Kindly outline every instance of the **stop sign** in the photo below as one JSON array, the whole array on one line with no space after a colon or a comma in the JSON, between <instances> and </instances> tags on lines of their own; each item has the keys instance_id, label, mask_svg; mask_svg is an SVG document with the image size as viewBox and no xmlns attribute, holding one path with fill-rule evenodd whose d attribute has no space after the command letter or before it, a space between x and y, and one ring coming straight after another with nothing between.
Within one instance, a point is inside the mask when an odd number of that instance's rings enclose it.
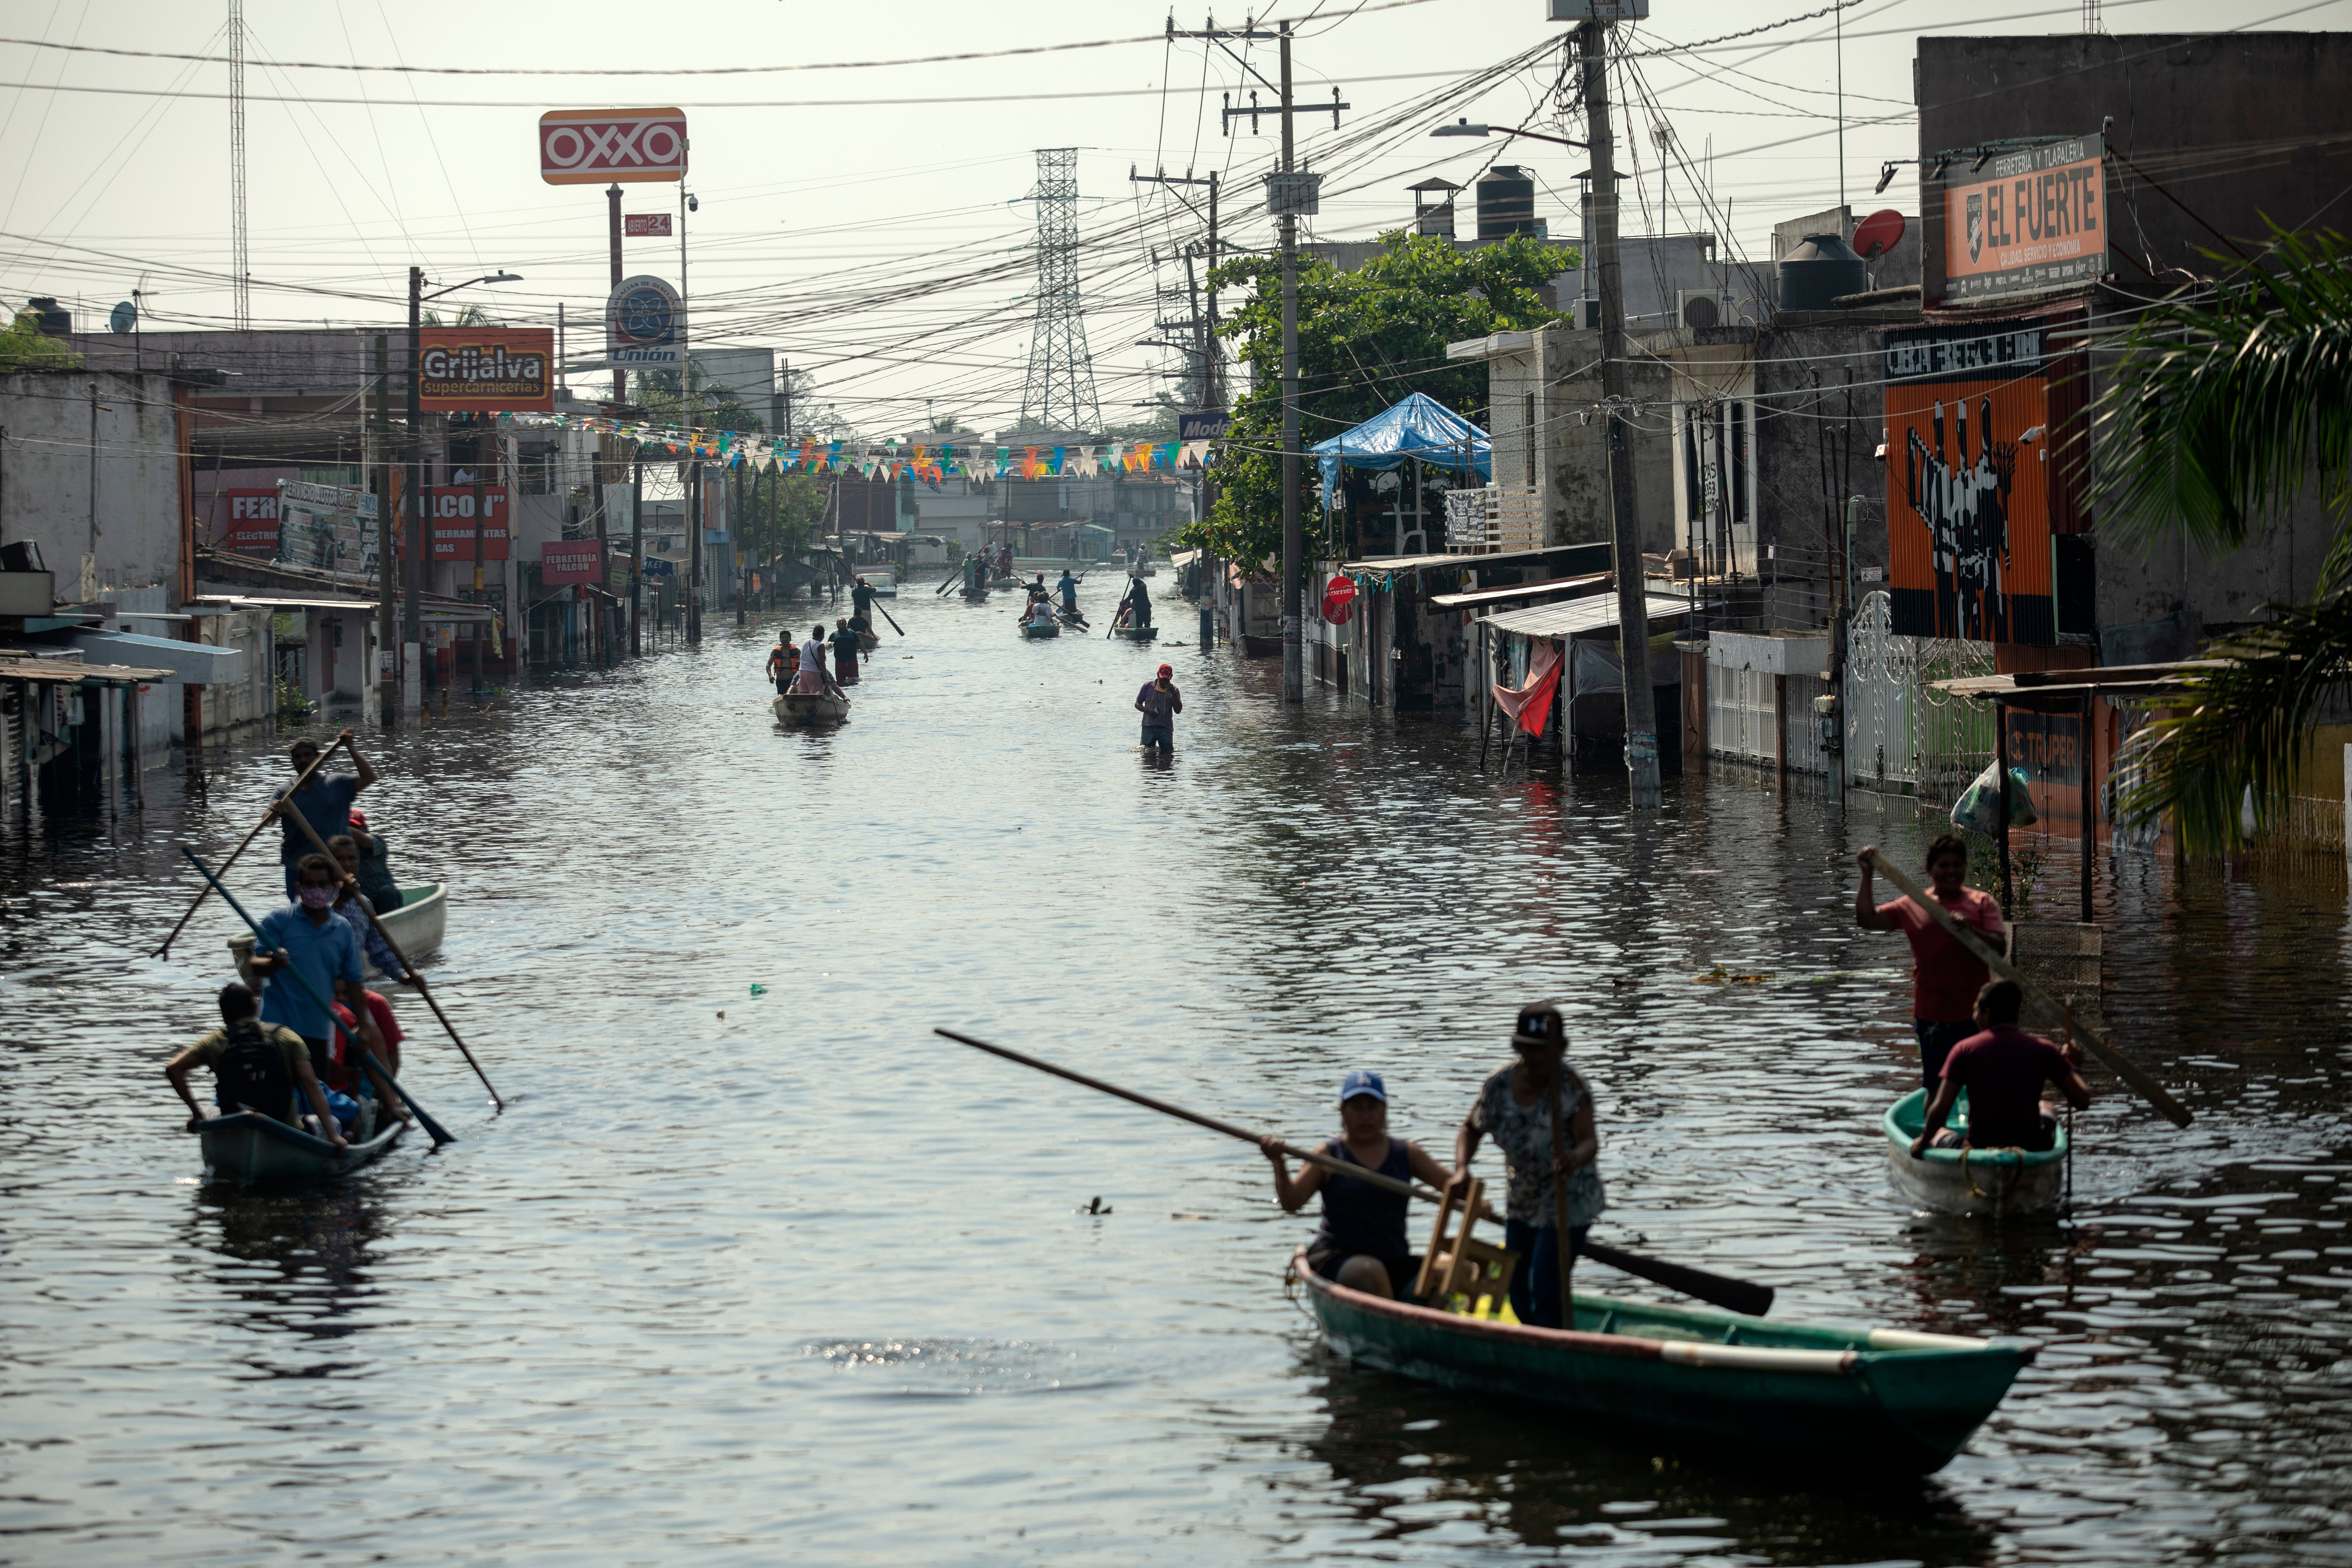
<instances>
[{"instance_id":1,"label":"stop sign","mask_svg":"<svg viewBox=\"0 0 2352 1568\"><path fill-rule=\"evenodd\" d=\"M1358 592L1354 580L1344 574L1335 574L1327 586L1321 606L1323 619L1333 624L1345 624L1352 613L1352 605Z\"/></svg>"}]
</instances>

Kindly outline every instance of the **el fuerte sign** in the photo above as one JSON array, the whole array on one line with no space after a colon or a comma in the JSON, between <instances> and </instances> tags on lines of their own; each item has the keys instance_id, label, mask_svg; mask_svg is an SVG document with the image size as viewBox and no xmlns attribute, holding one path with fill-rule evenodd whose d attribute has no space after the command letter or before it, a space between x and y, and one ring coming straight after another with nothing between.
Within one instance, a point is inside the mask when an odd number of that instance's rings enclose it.
<instances>
[{"instance_id":1,"label":"el fuerte sign","mask_svg":"<svg viewBox=\"0 0 2352 1568\"><path fill-rule=\"evenodd\" d=\"M2109 221L2103 135L2093 134L1994 154L1978 170L1952 162L1944 186L1944 253L1947 301L1977 301L2096 281L2112 270L2109 257Z\"/></svg>"}]
</instances>

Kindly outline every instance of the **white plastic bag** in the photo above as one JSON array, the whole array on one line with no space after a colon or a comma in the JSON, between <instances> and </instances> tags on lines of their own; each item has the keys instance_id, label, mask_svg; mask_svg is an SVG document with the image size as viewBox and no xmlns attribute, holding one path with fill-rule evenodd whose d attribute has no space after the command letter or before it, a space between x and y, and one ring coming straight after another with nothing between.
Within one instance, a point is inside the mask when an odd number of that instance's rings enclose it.
<instances>
[{"instance_id":1,"label":"white plastic bag","mask_svg":"<svg viewBox=\"0 0 2352 1568\"><path fill-rule=\"evenodd\" d=\"M2000 831L2000 805L1994 793L1998 764L1989 764L1962 794L1951 815L1955 826L1986 837L1998 837ZM2028 777L2021 768L2011 766L2009 775L2009 825L2011 828L2032 825L2039 819L2032 802Z\"/></svg>"}]
</instances>

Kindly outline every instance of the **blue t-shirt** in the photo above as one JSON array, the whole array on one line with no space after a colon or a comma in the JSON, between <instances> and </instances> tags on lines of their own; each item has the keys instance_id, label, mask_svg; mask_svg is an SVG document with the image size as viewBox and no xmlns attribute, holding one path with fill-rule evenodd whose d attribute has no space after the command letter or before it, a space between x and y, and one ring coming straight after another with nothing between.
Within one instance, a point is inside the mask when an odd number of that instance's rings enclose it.
<instances>
[{"instance_id":1,"label":"blue t-shirt","mask_svg":"<svg viewBox=\"0 0 2352 1568\"><path fill-rule=\"evenodd\" d=\"M310 823L322 841L350 833L349 816L360 786L355 774L314 775L310 787L292 795L295 809ZM315 850L309 838L293 821L282 821L281 862L291 865ZM280 790L275 798L287 799L287 790Z\"/></svg>"},{"instance_id":2,"label":"blue t-shirt","mask_svg":"<svg viewBox=\"0 0 2352 1568\"><path fill-rule=\"evenodd\" d=\"M263 1023L281 1025L308 1038L330 1038L334 1022L318 998L333 999L335 981L361 982L364 973L359 943L346 921L330 914L322 925L313 925L300 906L285 906L272 911L259 921L261 939L255 951L284 949L294 968L309 979L317 997L290 973L280 973L268 977L260 1011Z\"/></svg>"}]
</instances>

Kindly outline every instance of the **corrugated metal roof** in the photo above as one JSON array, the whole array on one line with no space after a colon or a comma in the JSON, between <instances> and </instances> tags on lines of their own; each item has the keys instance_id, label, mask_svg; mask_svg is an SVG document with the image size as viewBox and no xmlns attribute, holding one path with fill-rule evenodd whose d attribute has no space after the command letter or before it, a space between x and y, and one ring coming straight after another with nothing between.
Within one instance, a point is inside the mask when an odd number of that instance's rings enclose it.
<instances>
[{"instance_id":1,"label":"corrugated metal roof","mask_svg":"<svg viewBox=\"0 0 2352 1568\"><path fill-rule=\"evenodd\" d=\"M1580 592L1608 581L1610 573L1597 573L1564 578L1432 595L1429 604L1441 608L1475 607L1502 603L1514 599Z\"/></svg>"},{"instance_id":2,"label":"corrugated metal roof","mask_svg":"<svg viewBox=\"0 0 2352 1568\"><path fill-rule=\"evenodd\" d=\"M1497 631L1526 637L1563 637L1618 626L1618 598L1614 592L1483 617L1484 623ZM1648 618L1653 626L1690 614L1690 601L1654 595L1646 596Z\"/></svg>"}]
</instances>

